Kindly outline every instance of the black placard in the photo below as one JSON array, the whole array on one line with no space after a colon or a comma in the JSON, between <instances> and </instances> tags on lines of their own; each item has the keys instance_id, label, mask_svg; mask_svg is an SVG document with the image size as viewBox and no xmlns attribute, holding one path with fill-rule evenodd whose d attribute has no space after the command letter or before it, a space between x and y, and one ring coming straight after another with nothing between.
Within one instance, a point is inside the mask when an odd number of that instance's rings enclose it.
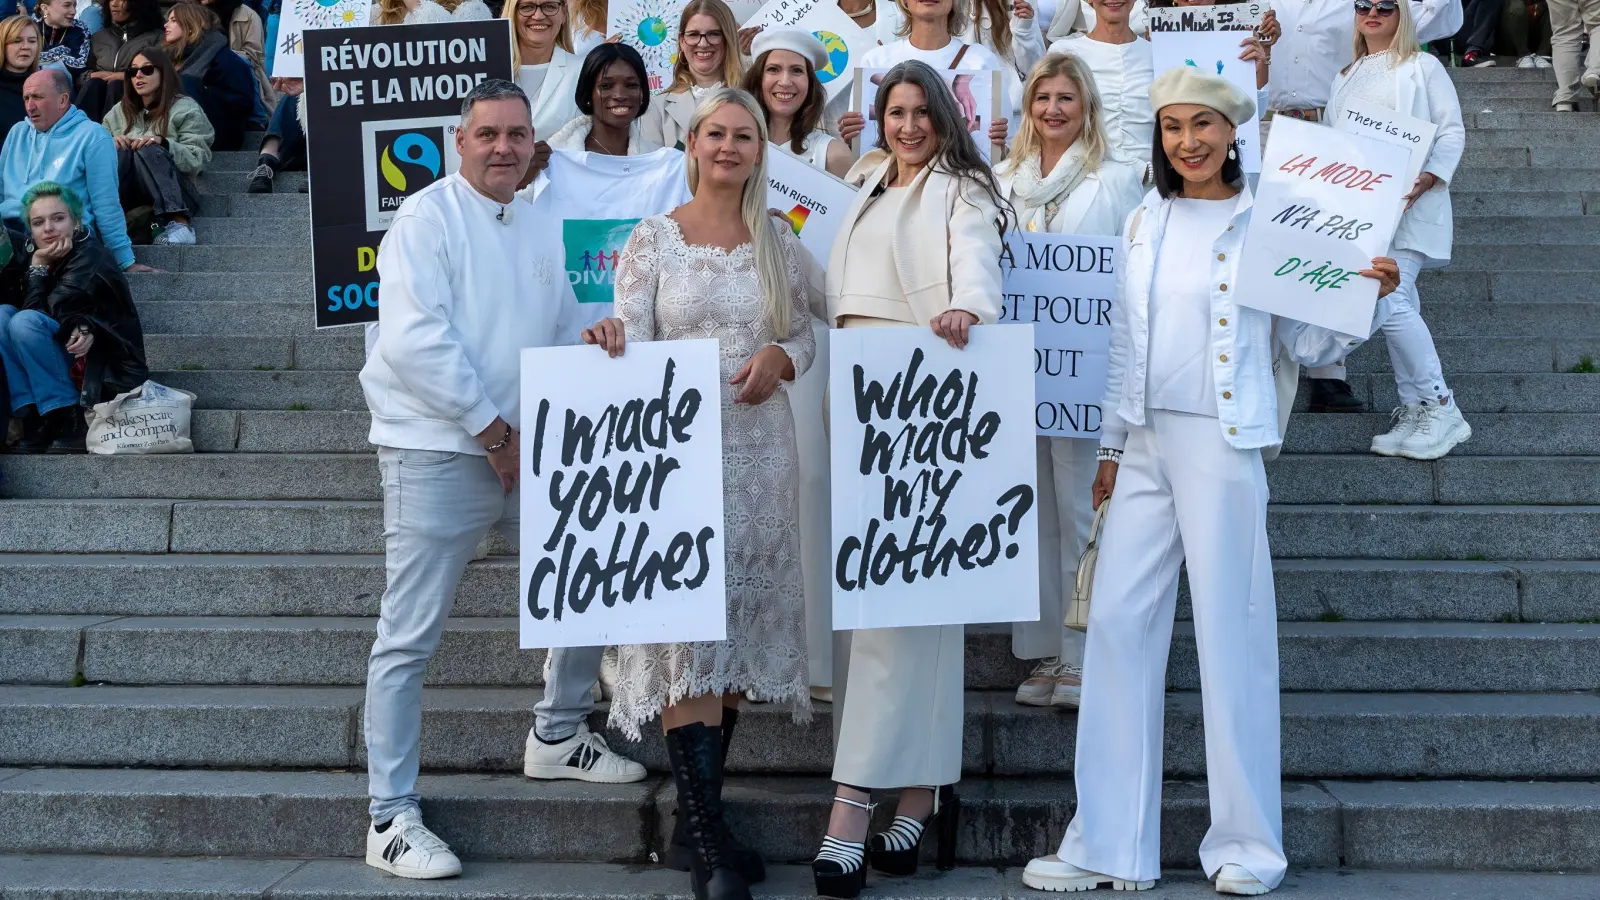
<instances>
[{"instance_id":1,"label":"black placard","mask_svg":"<svg viewBox=\"0 0 1600 900\"><path fill-rule=\"evenodd\" d=\"M306 103L316 326L320 328L378 321L379 290L376 260L378 246L396 210L407 197L457 169L455 137L463 97L481 80L512 78L510 21L500 19L443 24L307 30L304 34Z\"/></svg>"}]
</instances>

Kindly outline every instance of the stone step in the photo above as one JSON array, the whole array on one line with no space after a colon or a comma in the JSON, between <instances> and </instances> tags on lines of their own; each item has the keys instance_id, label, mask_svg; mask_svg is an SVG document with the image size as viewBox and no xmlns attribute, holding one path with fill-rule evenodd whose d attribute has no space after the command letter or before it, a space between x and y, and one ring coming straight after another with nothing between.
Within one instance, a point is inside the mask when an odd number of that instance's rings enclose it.
<instances>
[{"instance_id":1,"label":"stone step","mask_svg":"<svg viewBox=\"0 0 1600 900\"><path fill-rule=\"evenodd\" d=\"M1447 70L1454 84L1459 88L1463 86L1488 81L1535 81L1547 84L1553 91L1555 83L1552 69L1522 69L1515 66L1515 59L1508 57L1497 57L1497 66L1485 67L1449 67Z\"/></svg>"},{"instance_id":2,"label":"stone step","mask_svg":"<svg viewBox=\"0 0 1600 900\"><path fill-rule=\"evenodd\" d=\"M246 175L256 167L259 154L256 150L238 150L234 151L215 151L206 167L207 177L225 173L233 174L238 173ZM243 184L248 182L248 177L236 179ZM1526 85L1518 84L1514 87L1520 91ZM1511 90L1512 86L1507 84L1505 90Z\"/></svg>"},{"instance_id":3,"label":"stone step","mask_svg":"<svg viewBox=\"0 0 1600 900\"><path fill-rule=\"evenodd\" d=\"M1441 338L1474 338L1528 336L1571 339L1600 337L1600 304L1566 301L1552 298L1552 303L1524 303L1501 301L1473 303L1463 302L1432 305L1424 287L1419 285L1425 318L1432 333Z\"/></svg>"},{"instance_id":4,"label":"stone step","mask_svg":"<svg viewBox=\"0 0 1600 900\"><path fill-rule=\"evenodd\" d=\"M367 823L365 774L349 773L166 771L123 772L59 768L15 773L0 783L0 802L17 822L0 837L12 853L91 853L136 856L360 857ZM1292 866L1387 866L1423 869L1589 870L1600 843L1600 789L1593 785L1540 782L1326 782L1286 781L1283 790L1285 850ZM427 822L467 859L645 861L660 844L676 796L662 778L624 787L532 782L518 776L441 775L419 780ZM963 781L959 861L1015 865L1054 849L1075 805L1072 781L1061 777L1023 782L988 779ZM742 839L773 861L810 859L825 829L832 787L820 778L733 778L725 789L730 823ZM475 862L459 881L411 882L380 876L359 862L274 863L262 858L254 865L308 865L306 878L277 875L271 897L357 897L375 889L383 896L511 898L542 885L556 898L584 897L561 879L484 883L514 863ZM1205 784L1173 781L1163 785L1163 864L1189 866L1208 824ZM637 864L621 870L627 885L576 879L607 897L683 896L683 874ZM1440 876L1407 874L1385 884L1388 895L1429 900L1477 897L1591 897L1562 889L1589 883L1574 876L1548 876L1537 884L1550 893L1427 893L1420 880ZM916 897L915 886L932 883L941 898L1025 896L1021 890L959 883L971 870L897 881L885 896ZM1283 889L1307 896L1354 900L1361 873L1340 871L1327 894L1299 890L1311 876L1291 873ZM775 868L759 894L813 896L808 878L785 891L783 870ZM157 889L180 883L172 867L218 865L218 860L165 860ZM209 872L194 877L205 890L218 893L227 883ZM1203 894L1158 889L1146 896L1215 896L1206 885ZM1530 877L1482 873L1472 878ZM659 879L677 887L646 887ZM134 883L123 876L112 891ZM879 827L892 815L884 804Z\"/></svg>"},{"instance_id":5,"label":"stone step","mask_svg":"<svg viewBox=\"0 0 1600 900\"><path fill-rule=\"evenodd\" d=\"M0 616L0 683L66 685L79 679L106 685L364 685L376 619L352 617L215 617ZM1600 625L1421 622L1286 622L1279 626L1281 684L1284 691L1433 692L1587 690L1600 683ZM426 671L428 685L532 686L542 684L543 651L519 651L517 618L451 618L442 645ZM1026 677L1033 665L1013 658L1009 626L970 628L966 637L966 689L1010 692ZM1200 689L1192 624L1177 623L1167 687L1178 691ZM516 592L504 596L513 606Z\"/></svg>"},{"instance_id":6,"label":"stone step","mask_svg":"<svg viewBox=\"0 0 1600 900\"><path fill-rule=\"evenodd\" d=\"M1559 131L1574 131L1600 134L1600 117L1551 111L1533 112L1508 112L1482 113L1463 108L1468 131L1473 132L1479 129L1517 129L1532 133Z\"/></svg>"},{"instance_id":7,"label":"stone step","mask_svg":"<svg viewBox=\"0 0 1600 900\"><path fill-rule=\"evenodd\" d=\"M1446 374L1448 384L1470 424L1472 414L1479 412L1516 412L1589 413L1600 412L1600 377L1589 374ZM1348 380L1357 395L1373 410L1391 410L1400 404L1392 374L1352 374ZM1294 411L1304 411L1307 401L1307 391L1301 391ZM1472 452L1464 444L1461 452Z\"/></svg>"},{"instance_id":8,"label":"stone step","mask_svg":"<svg viewBox=\"0 0 1600 900\"><path fill-rule=\"evenodd\" d=\"M310 335L224 335L172 334L147 331L145 335L146 358L150 368L157 370L256 370L359 371L365 361L364 340L361 332L346 329ZM1507 348L1497 356L1507 360L1508 366L1514 358L1531 367L1539 353L1531 344L1515 349ZM1545 346L1545 354L1550 355L1550 348Z\"/></svg>"},{"instance_id":9,"label":"stone step","mask_svg":"<svg viewBox=\"0 0 1600 900\"><path fill-rule=\"evenodd\" d=\"M1600 190L1600 169L1568 168L1485 168L1463 167L1456 170L1452 190L1473 191L1549 191L1574 190L1591 192ZM1596 128L1595 137L1600 140L1600 128Z\"/></svg>"},{"instance_id":10,"label":"stone step","mask_svg":"<svg viewBox=\"0 0 1600 900\"><path fill-rule=\"evenodd\" d=\"M0 500L0 553L195 553L360 554L381 552L381 504L375 501L261 501L79 500ZM1600 527L1600 507L1590 506L1284 505L1275 503L1268 511L1268 533L1275 555L1281 558L1441 560L1533 559L1582 560L1595 556L1594 535ZM515 550L493 531L485 543L489 553L505 556Z\"/></svg>"},{"instance_id":11,"label":"stone step","mask_svg":"<svg viewBox=\"0 0 1600 900\"><path fill-rule=\"evenodd\" d=\"M1589 209L1600 215L1600 203L1595 194L1575 191L1553 191L1549 192L1452 192L1451 201L1456 224L1481 216L1533 216L1537 217L1584 216ZM1570 148L1560 152L1571 154Z\"/></svg>"},{"instance_id":12,"label":"stone step","mask_svg":"<svg viewBox=\"0 0 1600 900\"><path fill-rule=\"evenodd\" d=\"M200 246L213 245L219 246L242 245L257 247L262 255L271 255L281 248L310 248L310 229L309 218L265 218L249 216L232 217L197 217L194 221L198 242Z\"/></svg>"},{"instance_id":13,"label":"stone step","mask_svg":"<svg viewBox=\"0 0 1600 900\"><path fill-rule=\"evenodd\" d=\"M1509 245L1542 243L1581 246L1600 244L1600 217L1578 216L1558 217L1508 216L1466 217L1454 223L1454 240L1462 244L1481 244L1499 241ZM1590 250L1591 262L1596 251Z\"/></svg>"},{"instance_id":14,"label":"stone step","mask_svg":"<svg viewBox=\"0 0 1600 900\"><path fill-rule=\"evenodd\" d=\"M309 219L309 195L296 193L290 194L207 193L202 189L200 196L200 214L206 216L228 216L301 219ZM215 186L220 189L232 187L231 183L225 185L218 182ZM202 181L214 181L203 177ZM237 190L244 190L241 184Z\"/></svg>"},{"instance_id":15,"label":"stone step","mask_svg":"<svg viewBox=\"0 0 1600 900\"><path fill-rule=\"evenodd\" d=\"M330 895L351 900L389 900L400 883L355 860L181 859L41 855L0 857L0 887L18 900L99 896L104 890L125 891L144 900L178 900L193 897L191 885L203 885L234 900L326 900ZM417 898L491 898L498 900L600 900L636 896L683 898L691 897L681 872L620 864L474 861L459 880L403 883L405 896ZM1279 889L1310 900L1388 900L1396 896L1427 900L1449 897L1497 898L1556 896L1589 900L1600 895L1600 878L1592 875L1465 872L1400 873L1383 871L1291 869ZM968 897L1026 896L1018 868L961 866L947 874L928 871L909 879L873 880L876 893L886 888L902 900L950 900ZM1200 870L1167 869L1157 886L1143 896L1156 900L1214 898L1214 890ZM767 879L757 890L763 897L808 898L815 894L809 865L767 866Z\"/></svg>"},{"instance_id":16,"label":"stone step","mask_svg":"<svg viewBox=\"0 0 1600 900\"><path fill-rule=\"evenodd\" d=\"M221 554L138 556L47 554L0 554L0 614L120 616L307 616L376 617L385 583L382 555L229 555ZM1434 561L1277 559L1273 561L1278 613L1282 621L1455 620L1485 622L1574 622L1600 620L1600 562ZM452 611L460 617L512 616L519 591L516 558L491 558L468 565ZM1176 617L1189 619L1186 587L1181 580Z\"/></svg>"},{"instance_id":17,"label":"stone step","mask_svg":"<svg viewBox=\"0 0 1600 900\"><path fill-rule=\"evenodd\" d=\"M0 766L138 766L250 768L364 768L362 687L87 687L0 686ZM1281 694L1283 767L1285 777L1592 778L1600 764L1600 697L1590 693L1321 693ZM519 772L538 688L436 687L423 693L421 766L429 771ZM1070 772L1077 716L1067 711L1017 705L1010 690L966 694L963 765L967 773L1022 776ZM821 704L809 723L797 726L786 709L748 704L728 766L734 772L826 774L833 764L829 707ZM1206 766L1199 693L1175 692L1166 697L1165 774L1181 777L1203 775ZM667 759L652 724L643 727L649 738L637 744L608 729L610 743L655 771L667 771ZM608 712L603 705L589 718L592 729L601 730Z\"/></svg>"},{"instance_id":18,"label":"stone step","mask_svg":"<svg viewBox=\"0 0 1600 900\"><path fill-rule=\"evenodd\" d=\"M310 271L300 272L228 272L206 273L193 272L135 273L129 275L129 283L143 320L156 311L151 308L154 304L175 301L196 301L208 303L274 302L302 304L308 321L311 315L313 283ZM253 324L246 317L233 323L235 327ZM256 333L253 329L242 332L236 330L219 333Z\"/></svg>"},{"instance_id":19,"label":"stone step","mask_svg":"<svg viewBox=\"0 0 1600 900\"><path fill-rule=\"evenodd\" d=\"M141 321L145 330L153 334L187 334L204 336L209 334L306 335L317 333L314 307L308 291L297 296L285 296L288 292L271 291L261 300L204 299L197 288L192 293L187 291L171 299L157 301L146 298L137 303ZM327 333L362 333L360 328L329 329ZM271 278L271 274L258 274L256 278ZM219 296L238 296L235 291Z\"/></svg>"},{"instance_id":20,"label":"stone step","mask_svg":"<svg viewBox=\"0 0 1600 900\"><path fill-rule=\"evenodd\" d=\"M203 177L198 186L201 192L228 195L263 196L273 196L282 195L306 197L307 171L280 171L274 180L274 189L271 195L247 195L248 180L248 171L217 171L214 177Z\"/></svg>"},{"instance_id":21,"label":"stone step","mask_svg":"<svg viewBox=\"0 0 1600 900\"><path fill-rule=\"evenodd\" d=\"M1459 100L1464 115L1475 114L1479 115L1524 112L1534 113L1547 112L1552 109L1553 88L1538 93L1534 96L1521 96L1522 86L1494 85L1484 92L1459 96ZM1535 84L1534 88L1543 87Z\"/></svg>"},{"instance_id":22,"label":"stone step","mask_svg":"<svg viewBox=\"0 0 1600 900\"><path fill-rule=\"evenodd\" d=\"M1506 414L1476 412L1471 415L1472 438L1460 451L1476 456L1532 456L1587 455L1600 445L1600 418L1590 413L1524 413ZM1285 438L1285 453L1360 453L1368 451L1372 437L1387 430L1392 425L1388 411L1360 415L1294 413Z\"/></svg>"},{"instance_id":23,"label":"stone step","mask_svg":"<svg viewBox=\"0 0 1600 900\"><path fill-rule=\"evenodd\" d=\"M191 246L138 246L134 248L137 261L167 272L211 272L306 273L310 271L311 261L310 244L306 242L298 245L272 248L268 250L249 245L209 246L202 244Z\"/></svg>"},{"instance_id":24,"label":"stone step","mask_svg":"<svg viewBox=\"0 0 1600 900\"><path fill-rule=\"evenodd\" d=\"M1588 162L1584 155L1570 152L1592 146L1595 137L1589 130L1578 128L1531 130L1512 127L1494 128L1471 128L1467 142L1469 151L1476 148L1511 147L1533 149L1567 150L1564 162L1559 155L1553 165L1584 167Z\"/></svg>"},{"instance_id":25,"label":"stone step","mask_svg":"<svg viewBox=\"0 0 1600 900\"><path fill-rule=\"evenodd\" d=\"M1600 268L1584 271L1557 272L1519 271L1486 271L1475 259L1457 256L1449 268L1423 271L1418 282L1425 308L1430 316L1440 302L1484 302L1492 300L1501 303L1600 303Z\"/></svg>"},{"instance_id":26,"label":"stone step","mask_svg":"<svg viewBox=\"0 0 1600 900\"><path fill-rule=\"evenodd\" d=\"M1457 83L1456 90L1463 110L1483 102L1481 98L1489 97L1520 98L1534 98L1542 101L1547 108L1550 104L1556 87L1556 81L1552 78L1518 80L1514 79ZM216 169L215 157L208 169ZM251 155L249 161L253 167L255 157ZM225 154L215 154L219 157Z\"/></svg>"},{"instance_id":27,"label":"stone step","mask_svg":"<svg viewBox=\"0 0 1600 900\"><path fill-rule=\"evenodd\" d=\"M1579 169L1600 168L1600 160L1591 160L1574 153L1576 143L1565 145L1529 147L1525 144L1499 145L1473 140L1463 155L1460 165L1471 167L1505 166L1564 167Z\"/></svg>"},{"instance_id":28,"label":"stone step","mask_svg":"<svg viewBox=\"0 0 1600 900\"><path fill-rule=\"evenodd\" d=\"M366 410L366 404L356 371L155 370L150 373L151 378L163 384L197 393L196 407L216 409L243 409Z\"/></svg>"},{"instance_id":29,"label":"stone step","mask_svg":"<svg viewBox=\"0 0 1600 900\"><path fill-rule=\"evenodd\" d=\"M1583 358L1600 359L1600 334L1594 337L1563 340L1540 337L1435 337L1435 346L1446 376L1461 373L1562 373L1581 363ZM1375 338L1356 350L1345 362L1349 370L1361 372L1393 372L1393 359L1381 332ZM1428 307L1424 318L1433 318L1435 307Z\"/></svg>"}]
</instances>

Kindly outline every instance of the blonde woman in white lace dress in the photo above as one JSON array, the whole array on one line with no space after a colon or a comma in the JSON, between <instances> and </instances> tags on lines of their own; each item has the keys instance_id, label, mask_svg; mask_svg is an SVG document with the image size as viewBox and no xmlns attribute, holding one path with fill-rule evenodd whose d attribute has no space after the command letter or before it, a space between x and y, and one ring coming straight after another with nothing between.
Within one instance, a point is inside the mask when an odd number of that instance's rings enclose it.
<instances>
[{"instance_id":1,"label":"blonde woman in white lace dress","mask_svg":"<svg viewBox=\"0 0 1600 900\"><path fill-rule=\"evenodd\" d=\"M705 98L690 121L686 149L692 200L667 215L641 220L622 253L615 286L616 319L606 319L584 335L616 356L630 342L716 338L720 346L728 638L723 641L623 646L609 722L632 738L640 737L640 727L659 713L678 788L678 845L687 855L697 897L749 897L745 885L765 876L759 858L733 843L721 821L722 764L742 692L790 706L798 723L810 715L797 507L798 463L792 414L784 385L808 370L815 348L798 245L766 212L766 129L760 108L746 92L721 87Z\"/></svg>"}]
</instances>

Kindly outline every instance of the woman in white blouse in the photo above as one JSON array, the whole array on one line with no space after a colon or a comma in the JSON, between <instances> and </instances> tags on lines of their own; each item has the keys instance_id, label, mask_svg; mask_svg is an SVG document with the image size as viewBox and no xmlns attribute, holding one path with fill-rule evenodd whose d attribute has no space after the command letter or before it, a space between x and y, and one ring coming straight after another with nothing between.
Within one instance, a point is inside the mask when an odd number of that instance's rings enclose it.
<instances>
[{"instance_id":1,"label":"woman in white blouse","mask_svg":"<svg viewBox=\"0 0 1600 900\"><path fill-rule=\"evenodd\" d=\"M575 90L582 61L571 53L572 37L567 8L563 0L507 0L501 14L511 20L515 39L512 45L512 62L517 82L531 102L535 138L541 144L579 113L575 99ZM536 151L536 159L548 153L548 144Z\"/></svg>"},{"instance_id":2,"label":"woman in white blouse","mask_svg":"<svg viewBox=\"0 0 1600 900\"><path fill-rule=\"evenodd\" d=\"M1330 121L1339 122L1351 100L1366 101L1437 125L1437 131L1422 171L1406 197L1407 206L1391 246L1400 270L1401 286L1392 299L1392 313L1381 325L1392 361L1401 406L1394 411L1394 428L1372 440L1371 449L1375 454L1428 460L1440 458L1472 434L1445 382L1432 336L1422 317L1416 279L1421 269L1445 266L1451 259L1452 211L1448 186L1464 150L1464 127L1457 94L1443 65L1432 54L1419 51L1409 4L1388 0L1355 0L1354 61L1334 78L1329 109Z\"/></svg>"},{"instance_id":3,"label":"woman in white blouse","mask_svg":"<svg viewBox=\"0 0 1600 900\"><path fill-rule=\"evenodd\" d=\"M1116 236L1144 193L1139 169L1108 159L1099 93L1084 61L1071 55L1049 54L1034 69L1023 89L1024 112L1010 156L995 168L1002 193L1013 205L1024 231ZM1092 524L1090 490L1095 474L1095 447L1091 441L1071 438L1037 438L1040 544L1040 620L1013 624L1013 654L1021 660L1041 660L1015 693L1018 704L1077 708L1081 687L1084 635L1063 626L1063 603Z\"/></svg>"},{"instance_id":4,"label":"woman in white blouse","mask_svg":"<svg viewBox=\"0 0 1600 900\"><path fill-rule=\"evenodd\" d=\"M587 55L588 51L607 40L606 29L608 25L608 0L569 0L569 18L572 24L572 43L571 52L580 59Z\"/></svg>"},{"instance_id":5,"label":"woman in white blouse","mask_svg":"<svg viewBox=\"0 0 1600 900\"><path fill-rule=\"evenodd\" d=\"M1020 82L1044 54L1045 44L1042 29L1048 25L1049 19L1041 19L1033 3L1028 0L967 0L963 21L952 28L952 33L968 37L1008 64ZM881 0L877 17L877 35L881 43L887 44L907 36L909 16L902 0Z\"/></svg>"},{"instance_id":6,"label":"woman in white blouse","mask_svg":"<svg viewBox=\"0 0 1600 900\"><path fill-rule=\"evenodd\" d=\"M1074 55L1084 60L1092 73L1105 106L1106 139L1113 159L1134 164L1142 170L1150 163L1154 118L1149 99L1149 87L1154 77L1151 43L1134 32L1128 23L1134 0L1090 0L1096 15L1092 30L1086 33L1075 33L1051 44L1048 52Z\"/></svg>"},{"instance_id":7,"label":"woman in white blouse","mask_svg":"<svg viewBox=\"0 0 1600 900\"><path fill-rule=\"evenodd\" d=\"M875 114L882 127L875 149L858 162L846 179L861 189L843 218L829 257L826 284L827 313L838 327L926 327L958 349L966 345L971 326L996 322L1000 311L999 253L1008 218L995 179L968 135L963 114L942 75L924 63L909 60L887 71L875 99ZM837 742L833 778L837 785L829 828L813 867L818 895L839 898L857 897L865 881L870 795L876 789L900 789L896 818L888 830L871 836L871 866L885 875L907 875L916 871L921 839L930 822L936 826L939 867L953 866L957 808L952 785L960 778L962 752L964 627L959 625L846 631L835 652L834 703Z\"/></svg>"},{"instance_id":8,"label":"woman in white blouse","mask_svg":"<svg viewBox=\"0 0 1600 900\"><path fill-rule=\"evenodd\" d=\"M1165 678L1180 567L1186 561L1201 675L1211 826L1198 853L1219 894L1262 895L1278 885L1285 872L1280 794L1279 699L1275 594L1266 529L1267 491L1261 449L1280 443L1272 365L1274 339L1284 342L1293 358L1309 366L1335 359L1366 339L1271 316L1243 305L1234 290L1253 205L1236 155L1236 128L1254 117L1257 102L1230 82L1182 65L1158 77L1149 90L1162 140L1155 168L1156 194L1130 216L1124 235L1124 260L1117 277L1099 469L1092 493L1096 508L1111 496L1095 569L1074 769L1078 806L1057 854L1030 861L1022 878L1029 887L1054 891L1150 889L1161 875L1160 829ZM1378 278L1386 295L1398 280L1392 260L1376 260L1362 275Z\"/></svg>"},{"instance_id":9,"label":"woman in white blouse","mask_svg":"<svg viewBox=\"0 0 1600 900\"><path fill-rule=\"evenodd\" d=\"M437 24L455 21L479 21L492 19L492 14L482 0L378 0L371 5L369 12L369 25L418 24Z\"/></svg>"},{"instance_id":10,"label":"woman in white blouse","mask_svg":"<svg viewBox=\"0 0 1600 900\"><path fill-rule=\"evenodd\" d=\"M774 147L818 170L843 178L855 160L847 143L827 133L822 127L827 96L815 72L828 63L826 49L812 33L798 29L782 29L774 31L764 31L755 38L752 46L754 60L744 77L743 88L755 98L765 114L769 139Z\"/></svg>"},{"instance_id":11,"label":"woman in white blouse","mask_svg":"<svg viewBox=\"0 0 1600 900\"><path fill-rule=\"evenodd\" d=\"M742 81L742 64L737 45L738 29L732 12L723 0L690 0L680 14L678 26L678 52L673 69L673 80L664 92L657 96L641 123L646 139L659 146L682 148L690 121L701 99L714 89L723 86L737 87Z\"/></svg>"}]
</instances>

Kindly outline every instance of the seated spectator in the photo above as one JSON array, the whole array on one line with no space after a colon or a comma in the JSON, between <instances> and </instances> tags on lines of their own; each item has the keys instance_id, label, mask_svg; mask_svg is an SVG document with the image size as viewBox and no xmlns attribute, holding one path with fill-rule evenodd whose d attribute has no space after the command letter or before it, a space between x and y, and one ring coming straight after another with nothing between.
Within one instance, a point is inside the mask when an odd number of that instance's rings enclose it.
<instances>
[{"instance_id":1,"label":"seated spectator","mask_svg":"<svg viewBox=\"0 0 1600 900\"><path fill-rule=\"evenodd\" d=\"M0 152L0 217L11 230L25 233L23 196L31 187L45 181L56 182L71 190L81 201L80 223L96 234L123 270L154 271L135 262L118 196L116 151L112 136L71 104L70 81L59 68L44 68L29 77L23 89L28 119L12 127Z\"/></svg>"},{"instance_id":2,"label":"seated spectator","mask_svg":"<svg viewBox=\"0 0 1600 900\"><path fill-rule=\"evenodd\" d=\"M274 110L260 148L257 165L251 172L247 190L251 193L272 193L275 176L279 171L304 169L306 158L305 124L301 99L304 87L303 79L273 79L273 86L282 96Z\"/></svg>"},{"instance_id":3,"label":"seated spectator","mask_svg":"<svg viewBox=\"0 0 1600 900\"><path fill-rule=\"evenodd\" d=\"M199 0L214 13L223 24L230 48L251 65L263 117L271 113L278 99L265 69L265 33L261 17L250 7L239 0Z\"/></svg>"},{"instance_id":4,"label":"seated spectator","mask_svg":"<svg viewBox=\"0 0 1600 900\"><path fill-rule=\"evenodd\" d=\"M236 150L242 146L244 132L255 122L256 90L250 65L230 49L219 18L207 8L195 3L179 2L170 9L164 31L164 48L177 68L183 92L198 102L215 130L215 150Z\"/></svg>"},{"instance_id":5,"label":"seated spectator","mask_svg":"<svg viewBox=\"0 0 1600 900\"><path fill-rule=\"evenodd\" d=\"M91 36L86 27L76 19L77 0L40 0L34 12L41 25L42 35L41 66L57 65L65 69L76 82L86 71L91 45Z\"/></svg>"},{"instance_id":6,"label":"seated spectator","mask_svg":"<svg viewBox=\"0 0 1600 900\"><path fill-rule=\"evenodd\" d=\"M121 100L124 89L124 73L135 55L144 50L161 46L163 39L164 18L161 13L158 0L98 0L104 10L104 16L109 24L92 36L90 65L86 77L80 82L76 105L95 121L103 121L105 114Z\"/></svg>"},{"instance_id":7,"label":"seated spectator","mask_svg":"<svg viewBox=\"0 0 1600 900\"><path fill-rule=\"evenodd\" d=\"M1497 45L1502 54L1517 57L1517 68L1552 68L1551 53L1551 25L1546 4L1540 0L1506 0L1497 31Z\"/></svg>"},{"instance_id":8,"label":"seated spectator","mask_svg":"<svg viewBox=\"0 0 1600 900\"><path fill-rule=\"evenodd\" d=\"M27 15L17 15L0 21L0 46L3 50L3 63L0 67L0 142L11 128L26 118L23 100L23 85L27 78L38 69L40 35L37 23Z\"/></svg>"},{"instance_id":9,"label":"seated spectator","mask_svg":"<svg viewBox=\"0 0 1600 900\"><path fill-rule=\"evenodd\" d=\"M25 421L25 435L18 452L82 453L86 431L84 409L142 384L148 376L141 327L126 279L108 249L82 223L82 206L75 191L48 180L35 185L24 197L31 237L23 306L0 305L0 352L8 384L10 409ZM77 358L85 361L81 388L75 387L70 371Z\"/></svg>"},{"instance_id":10,"label":"seated spectator","mask_svg":"<svg viewBox=\"0 0 1600 900\"><path fill-rule=\"evenodd\" d=\"M1455 46L1466 48L1461 64L1471 67L1488 67L1496 64L1492 54L1497 30L1505 0L1464 0L1464 24L1454 38Z\"/></svg>"},{"instance_id":11,"label":"seated spectator","mask_svg":"<svg viewBox=\"0 0 1600 900\"><path fill-rule=\"evenodd\" d=\"M182 95L171 59L160 49L151 49L136 55L126 75L131 87L118 106L109 111L104 124L113 137L117 150L121 202L125 212L149 205L162 229L154 244L195 244L195 235L190 223L190 197L195 194L185 176L198 176L210 160L214 132L202 109L192 98Z\"/></svg>"}]
</instances>

